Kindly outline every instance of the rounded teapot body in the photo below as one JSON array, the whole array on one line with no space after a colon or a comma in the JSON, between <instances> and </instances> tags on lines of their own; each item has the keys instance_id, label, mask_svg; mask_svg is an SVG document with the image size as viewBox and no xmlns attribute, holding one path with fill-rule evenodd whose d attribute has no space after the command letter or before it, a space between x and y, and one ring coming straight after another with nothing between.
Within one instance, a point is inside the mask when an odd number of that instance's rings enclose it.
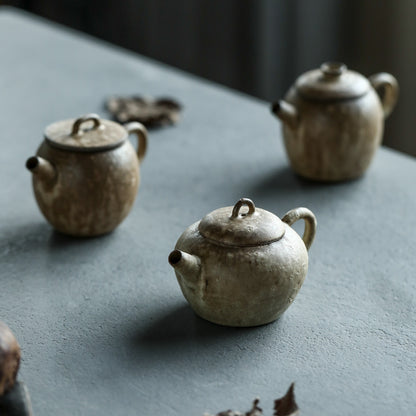
<instances>
[{"instance_id":1,"label":"rounded teapot body","mask_svg":"<svg viewBox=\"0 0 416 416\"><path fill-rule=\"evenodd\" d=\"M199 272L192 278L183 275L180 269L175 269L176 276L184 296L198 316L217 324L238 327L256 326L269 323L277 319L291 304L298 292L305 278L308 267L308 254L304 243L297 233L289 226L285 224L285 232L280 240L268 244L251 247L235 247L218 244L202 236L198 229L199 221L188 228L181 236L176 245L176 249L191 254L200 260Z\"/></svg>"},{"instance_id":2,"label":"rounded teapot body","mask_svg":"<svg viewBox=\"0 0 416 416\"><path fill-rule=\"evenodd\" d=\"M128 215L136 196L140 180L138 158L136 152L127 139L123 144L110 150L93 152L70 152L53 147L44 140L36 154L50 163L56 174L49 179L33 174L33 188L37 202L42 213L55 229L63 233L75 236L95 236L111 232Z\"/></svg>"},{"instance_id":3,"label":"rounded teapot body","mask_svg":"<svg viewBox=\"0 0 416 416\"><path fill-rule=\"evenodd\" d=\"M306 178L319 181L342 181L356 178L362 175L370 164L376 150L381 143L384 126L384 119L390 115L397 102L399 87L396 79L388 73L378 73L367 78L357 72L349 70L342 62L326 62L318 69L308 71L299 76L284 99L272 105L272 111L282 122L284 142L291 165L295 172Z\"/></svg>"},{"instance_id":4,"label":"rounded teapot body","mask_svg":"<svg viewBox=\"0 0 416 416\"><path fill-rule=\"evenodd\" d=\"M301 97L294 88L291 88L286 96L285 101L295 106L299 115L296 127L292 126L287 123L282 124L285 147L292 167L296 173L306 178L319 181L339 181L352 179L361 176L369 166L382 139L384 123L384 112L378 95L372 87L366 94L359 97L344 100L324 101L313 101Z\"/></svg>"}]
</instances>

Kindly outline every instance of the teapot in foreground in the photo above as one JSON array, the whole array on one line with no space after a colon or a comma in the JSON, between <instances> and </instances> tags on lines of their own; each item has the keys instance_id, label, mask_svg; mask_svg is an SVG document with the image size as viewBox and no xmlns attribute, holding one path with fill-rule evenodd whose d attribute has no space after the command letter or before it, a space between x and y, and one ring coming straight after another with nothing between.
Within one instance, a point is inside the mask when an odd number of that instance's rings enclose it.
<instances>
[{"instance_id":1,"label":"teapot in foreground","mask_svg":"<svg viewBox=\"0 0 416 416\"><path fill-rule=\"evenodd\" d=\"M174 267L177 279L185 297L197 314L204 319L222 325L239 327L256 326L274 321L290 306L298 292L306 276L308 265L308 250L314 239L316 228L316 220L314 214L306 208L297 208L290 211L281 220L272 213L256 207L251 200L243 198L237 202L235 206L217 209L189 227L180 237L174 250L169 254L169 263ZM303 239L289 226L299 219L305 219L305 228Z\"/></svg>"},{"instance_id":2,"label":"teapot in foreground","mask_svg":"<svg viewBox=\"0 0 416 416\"><path fill-rule=\"evenodd\" d=\"M320 181L340 181L356 178L362 175L368 167L382 139L384 120L392 111L396 103L398 94L398 83L392 75L385 73L376 74L367 79L359 73L348 70L344 64L333 62L323 64L320 69L312 70L301 75L287 93L285 99L273 104L272 111L282 122L283 136L286 149L293 170L303 177Z\"/></svg>"},{"instance_id":3,"label":"teapot in foreground","mask_svg":"<svg viewBox=\"0 0 416 416\"><path fill-rule=\"evenodd\" d=\"M14 335L8 326L4 322L0 321L0 416L33 416L31 402L27 387L23 382L17 380L21 356L21 352L20 347Z\"/></svg>"},{"instance_id":4,"label":"teapot in foreground","mask_svg":"<svg viewBox=\"0 0 416 416\"><path fill-rule=\"evenodd\" d=\"M139 164L145 155L147 144L147 132L144 126L136 122L123 126L112 121L101 119L96 114L89 114L74 120L59 121L48 126L45 131L45 139L37 151L37 155L28 159L25 166L33 173L33 188L37 202L42 213L57 231L74 236L95 236L110 232L127 216L134 202L140 181ZM131 132L137 135L139 143L137 153L127 138Z\"/></svg>"}]
</instances>

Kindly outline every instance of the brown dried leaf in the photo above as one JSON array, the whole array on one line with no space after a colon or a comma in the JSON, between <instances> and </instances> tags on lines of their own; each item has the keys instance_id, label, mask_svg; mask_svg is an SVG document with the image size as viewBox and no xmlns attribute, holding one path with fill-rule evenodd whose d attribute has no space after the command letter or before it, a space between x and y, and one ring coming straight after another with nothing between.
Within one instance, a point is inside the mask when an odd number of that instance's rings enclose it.
<instances>
[{"instance_id":1,"label":"brown dried leaf","mask_svg":"<svg viewBox=\"0 0 416 416\"><path fill-rule=\"evenodd\" d=\"M297 405L295 401L294 390L294 383L292 383L289 388L286 394L282 398L275 400L274 409L274 416L295 416L299 415L299 410Z\"/></svg>"},{"instance_id":2,"label":"brown dried leaf","mask_svg":"<svg viewBox=\"0 0 416 416\"><path fill-rule=\"evenodd\" d=\"M248 413L247 411L246 416L262 416L263 414L263 412L261 408L259 407L258 406L260 400L257 397L253 402L252 408Z\"/></svg>"},{"instance_id":3,"label":"brown dried leaf","mask_svg":"<svg viewBox=\"0 0 416 416\"><path fill-rule=\"evenodd\" d=\"M286 393L282 398L275 400L274 405L274 412L273 416L299 416L299 410L297 405L295 401L294 390L294 383L292 383ZM218 413L214 416L263 416L262 408L258 407L259 401L257 397L253 402L252 409L246 413L242 413L238 411L229 410ZM204 414L204 416L213 416L208 414Z\"/></svg>"},{"instance_id":4,"label":"brown dried leaf","mask_svg":"<svg viewBox=\"0 0 416 416\"><path fill-rule=\"evenodd\" d=\"M242 413L238 411L229 410L218 413L214 416L263 416L262 408L258 407L259 401L257 397L253 402L252 409L245 413ZM203 416L210 416L212 415L206 414Z\"/></svg>"},{"instance_id":5,"label":"brown dried leaf","mask_svg":"<svg viewBox=\"0 0 416 416\"><path fill-rule=\"evenodd\" d=\"M111 97L106 102L106 107L108 110L118 122L123 123L137 121L143 124L147 127L154 127L172 124L175 124L179 120L182 107L179 103L172 99L168 98L158 98L160 99L136 96L130 97Z\"/></svg>"}]
</instances>

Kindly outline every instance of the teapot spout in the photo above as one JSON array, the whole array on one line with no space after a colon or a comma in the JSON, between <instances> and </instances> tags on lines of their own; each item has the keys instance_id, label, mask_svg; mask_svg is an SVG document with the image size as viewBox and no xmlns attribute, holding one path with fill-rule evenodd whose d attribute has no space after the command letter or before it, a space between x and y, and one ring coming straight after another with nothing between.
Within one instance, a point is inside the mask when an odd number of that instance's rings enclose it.
<instances>
[{"instance_id":1,"label":"teapot spout","mask_svg":"<svg viewBox=\"0 0 416 416\"><path fill-rule=\"evenodd\" d=\"M299 120L298 112L295 106L283 100L281 100L271 105L273 106L271 108L272 113L276 115L281 121L287 125L292 128L297 128Z\"/></svg>"},{"instance_id":2,"label":"teapot spout","mask_svg":"<svg viewBox=\"0 0 416 416\"><path fill-rule=\"evenodd\" d=\"M56 179L57 173L55 167L48 161L38 156L34 156L29 158L26 162L26 168L39 178L42 181L46 183L52 183Z\"/></svg>"},{"instance_id":3,"label":"teapot spout","mask_svg":"<svg viewBox=\"0 0 416 416\"><path fill-rule=\"evenodd\" d=\"M201 272L201 265L200 258L198 257L179 250L175 250L170 253L168 260L172 267L185 279L191 282L198 282Z\"/></svg>"}]
</instances>

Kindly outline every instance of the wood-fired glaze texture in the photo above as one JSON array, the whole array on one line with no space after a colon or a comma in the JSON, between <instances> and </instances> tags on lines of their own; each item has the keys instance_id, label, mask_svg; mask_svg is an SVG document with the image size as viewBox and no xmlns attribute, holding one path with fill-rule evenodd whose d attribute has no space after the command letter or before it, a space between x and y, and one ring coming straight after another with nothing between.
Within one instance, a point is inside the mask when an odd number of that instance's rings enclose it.
<instances>
[{"instance_id":1,"label":"wood-fired glaze texture","mask_svg":"<svg viewBox=\"0 0 416 416\"><path fill-rule=\"evenodd\" d=\"M303 207L288 212L283 220L291 223L300 218L304 218L308 225L305 229L304 241L288 224L282 223L283 234L277 241L267 242L253 246L230 246L207 238L202 235L199 228L200 222L194 223L180 237L173 252L169 255L169 262L175 269L176 276L184 297L199 316L209 321L226 326L244 327L262 325L276 320L292 303L304 281L308 267L308 255L305 241L308 246L312 243L315 232L316 220L312 213ZM250 214L246 214L245 218L240 218L241 227L256 233L255 229L251 230L249 220ZM230 215L233 207L229 207ZM276 221L281 221L276 217Z\"/></svg>"},{"instance_id":2,"label":"wood-fired glaze texture","mask_svg":"<svg viewBox=\"0 0 416 416\"><path fill-rule=\"evenodd\" d=\"M134 202L140 182L139 161L144 155L146 139L145 129L141 132L135 131L142 142L138 154L127 139L128 129L124 131L126 138L121 144L111 149L95 151L73 151L57 148L45 140L38 149L37 156L28 159L26 166L33 172L33 187L36 200L42 213L55 229L63 233L75 236L95 236L107 233L117 227L130 211ZM138 122L132 126L137 128Z\"/></svg>"},{"instance_id":3,"label":"wood-fired glaze texture","mask_svg":"<svg viewBox=\"0 0 416 416\"><path fill-rule=\"evenodd\" d=\"M359 177L365 172L382 140L384 120L391 112L397 100L398 88L397 82L391 75L383 73L374 75L368 80L359 74L352 71L347 71L345 66L339 64L339 74L325 74L320 77L316 75L317 70L304 74L288 92L285 99L273 105L272 112L281 119L285 146L293 170L298 174L309 179L320 181L342 181ZM307 86L308 74L315 74L315 79ZM337 64L325 64L320 68L331 65L333 70ZM342 83L343 76L347 81Z\"/></svg>"},{"instance_id":4,"label":"wood-fired glaze texture","mask_svg":"<svg viewBox=\"0 0 416 416\"><path fill-rule=\"evenodd\" d=\"M37 202L42 213L55 229L66 234L77 236L94 236L111 232L128 215L135 199L140 181L139 170L136 153L131 144L126 142L121 146L113 150L93 153L70 153L66 151L53 148L44 141L36 153L40 158L50 161L57 173L49 178L44 178L39 175L33 174L33 188Z\"/></svg>"},{"instance_id":5,"label":"wood-fired glaze texture","mask_svg":"<svg viewBox=\"0 0 416 416\"><path fill-rule=\"evenodd\" d=\"M383 113L381 105L376 93L372 91L361 97L344 101L324 102L312 102L301 98L292 87L285 98L287 102L295 106L299 114L299 122L295 128L283 122L283 132L284 142L291 165L295 172L304 177L315 180L330 181L338 181L355 178L362 175L369 166L375 152L381 143L383 130Z\"/></svg>"}]
</instances>

